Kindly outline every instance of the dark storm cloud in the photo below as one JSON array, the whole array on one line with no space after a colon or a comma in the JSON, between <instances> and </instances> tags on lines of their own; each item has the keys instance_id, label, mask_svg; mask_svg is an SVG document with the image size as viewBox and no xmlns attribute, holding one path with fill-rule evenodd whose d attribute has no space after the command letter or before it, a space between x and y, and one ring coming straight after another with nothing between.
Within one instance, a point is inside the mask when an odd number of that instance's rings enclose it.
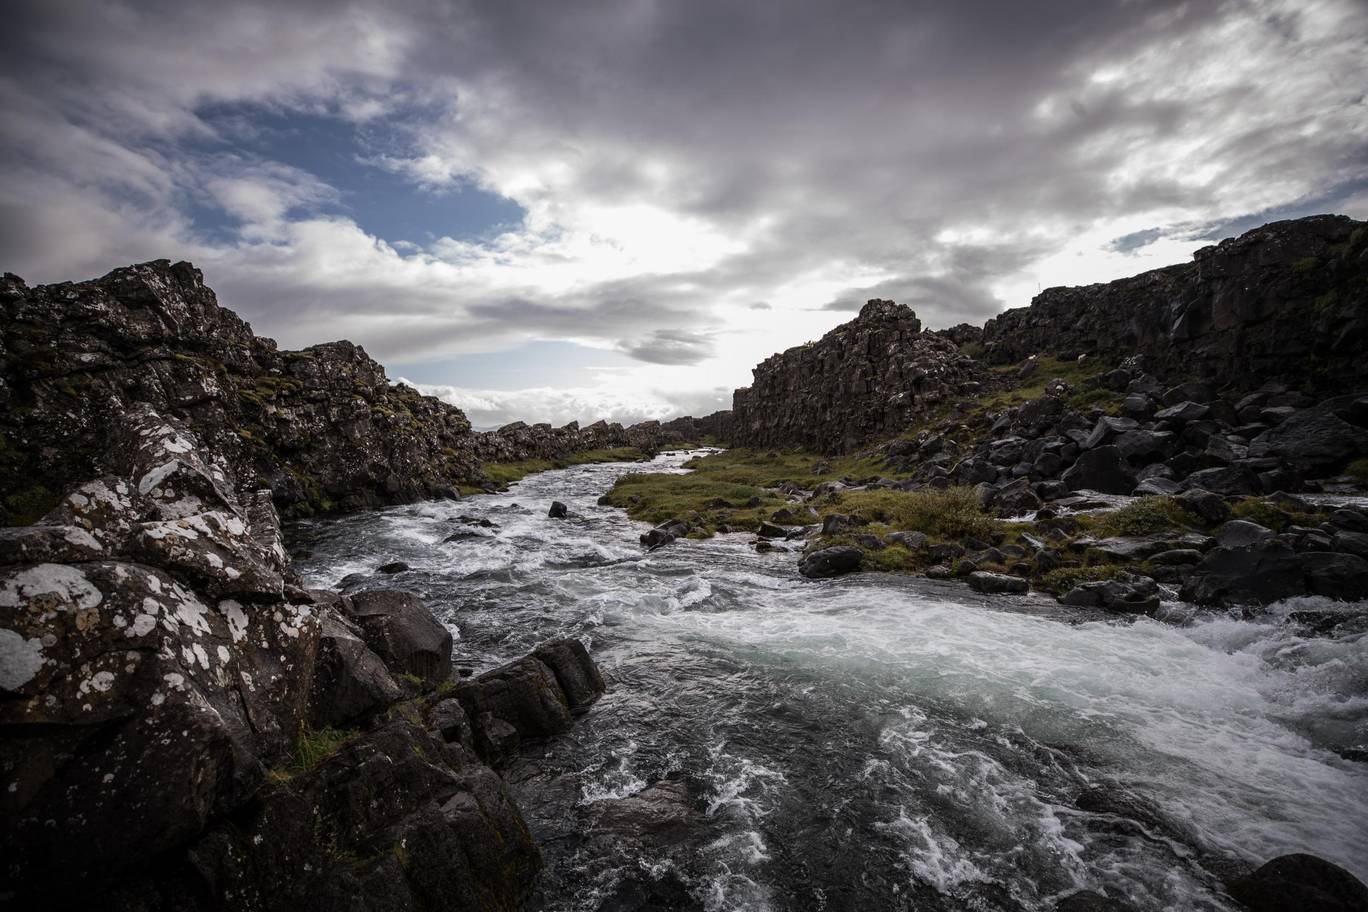
<instances>
[{"instance_id":1,"label":"dark storm cloud","mask_svg":"<svg viewBox=\"0 0 1368 912\"><path fill-rule=\"evenodd\" d=\"M0 260L37 281L97 274L123 262L169 255L193 257L258 327L296 343L347 332L385 358L418 357L536 337L594 338L650 363L693 364L712 353L709 334L760 299L785 308L775 289L802 279L841 289L826 308L847 311L869 296L892 297L916 307L930 326L980 319L1026 300L1004 299L1003 282L1034 290L1035 266L1096 230L1096 256L1142 253L1146 243L1244 226L1248 216L1310 201L1366 207L1361 190L1328 194L1368 176L1364 49L1368 12L1356 0L1219 2L1206 0L905 3L900 0L812 3L636 0L560 5L532 2L236 3L230 10L203 0L96 5L32 0L8 8L0 108L8 129L0 148ZM312 176L202 150L252 134L254 106L280 117L302 112L358 126L358 147L331 150L359 170L383 168L430 192L475 185L527 212L525 225L499 241L369 236ZM219 212L216 231L203 229L205 211ZM232 123L205 114L232 105ZM666 222L626 211L644 205Z\"/></svg>"}]
</instances>

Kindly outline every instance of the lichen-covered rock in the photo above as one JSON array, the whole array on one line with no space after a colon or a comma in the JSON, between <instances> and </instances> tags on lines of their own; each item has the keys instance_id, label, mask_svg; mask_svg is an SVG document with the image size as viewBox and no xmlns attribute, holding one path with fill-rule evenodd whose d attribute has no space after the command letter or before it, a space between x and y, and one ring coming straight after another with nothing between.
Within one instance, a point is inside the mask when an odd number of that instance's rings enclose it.
<instances>
[{"instance_id":1,"label":"lichen-covered rock","mask_svg":"<svg viewBox=\"0 0 1368 912\"><path fill-rule=\"evenodd\" d=\"M394 590L373 590L355 594L341 602L343 611L356 623L368 645L392 668L403 674L415 675L430 687L439 684L451 677L452 634L427 609L419 598L411 593Z\"/></svg>"}]
</instances>

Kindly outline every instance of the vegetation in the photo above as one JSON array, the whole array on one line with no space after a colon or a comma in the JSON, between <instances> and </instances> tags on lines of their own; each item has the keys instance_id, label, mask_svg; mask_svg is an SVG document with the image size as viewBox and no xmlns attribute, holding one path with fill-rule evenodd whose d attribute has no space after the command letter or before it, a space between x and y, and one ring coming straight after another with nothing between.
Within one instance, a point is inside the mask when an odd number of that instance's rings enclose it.
<instances>
[{"instance_id":1,"label":"vegetation","mask_svg":"<svg viewBox=\"0 0 1368 912\"><path fill-rule=\"evenodd\" d=\"M1368 485L1368 458L1363 458L1351 462L1347 467L1345 473L1361 484Z\"/></svg>"},{"instance_id":2,"label":"vegetation","mask_svg":"<svg viewBox=\"0 0 1368 912\"><path fill-rule=\"evenodd\" d=\"M307 773L334 754L357 734L353 731L330 728L316 729L306 723L301 723L296 739L293 762L293 771L299 773Z\"/></svg>"},{"instance_id":3,"label":"vegetation","mask_svg":"<svg viewBox=\"0 0 1368 912\"><path fill-rule=\"evenodd\" d=\"M1187 531L1198 527L1197 517L1169 496L1151 496L1137 499L1114 511L1102 515L1095 524L1094 531L1097 535L1106 537L1135 536L1177 531Z\"/></svg>"},{"instance_id":4,"label":"vegetation","mask_svg":"<svg viewBox=\"0 0 1368 912\"><path fill-rule=\"evenodd\" d=\"M500 485L512 484L530 474L584 464L623 461L642 461L649 458L643 451L632 447L590 450L574 453L552 460L546 459L484 464L482 471L489 480ZM462 493L478 493L481 489L474 487L465 487Z\"/></svg>"}]
</instances>

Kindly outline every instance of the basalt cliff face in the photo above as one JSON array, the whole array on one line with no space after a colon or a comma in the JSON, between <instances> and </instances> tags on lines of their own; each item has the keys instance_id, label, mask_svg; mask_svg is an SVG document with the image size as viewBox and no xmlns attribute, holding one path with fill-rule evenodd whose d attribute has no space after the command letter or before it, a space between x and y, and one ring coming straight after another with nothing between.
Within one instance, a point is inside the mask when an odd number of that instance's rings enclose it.
<instances>
[{"instance_id":1,"label":"basalt cliff face","mask_svg":"<svg viewBox=\"0 0 1368 912\"><path fill-rule=\"evenodd\" d=\"M890 301L870 300L855 319L832 330L816 342L773 355L755 368L752 386L735 391L726 440L736 446L796 446L823 452L845 452L870 439L893 435L948 398L974 390L981 373L978 364L944 336L924 332L913 310Z\"/></svg>"},{"instance_id":2,"label":"basalt cliff face","mask_svg":"<svg viewBox=\"0 0 1368 912\"><path fill-rule=\"evenodd\" d=\"M814 342L775 355L755 367L752 386L737 390L725 438L734 445L756 447L799 447L826 453L849 452L864 443L901 434L952 399L973 398L992 377L985 369L1047 354L1071 361L1081 356L1115 366L1138 355L1152 381L1167 387L1196 380L1236 400L1268 383L1316 399L1363 388L1365 377L1363 353L1368 347L1368 223L1329 215L1273 223L1196 252L1193 261L1090 287L1046 289L1029 306L1006 311L980 328L965 324L936 332L923 331L914 311L889 301L871 300L855 318Z\"/></svg>"},{"instance_id":3,"label":"basalt cliff face","mask_svg":"<svg viewBox=\"0 0 1368 912\"><path fill-rule=\"evenodd\" d=\"M1342 384L1363 382L1363 353L1368 343L1368 224L1342 216L1325 215L1272 223L1196 252L1192 261L1113 282L1082 287L1046 289L1028 307L1009 310L985 324L981 338L986 358L993 363L1013 363L1035 354L1086 355L1117 361L1139 353L1159 376L1202 380L1246 392L1272 379L1313 394L1343 391Z\"/></svg>"}]
</instances>

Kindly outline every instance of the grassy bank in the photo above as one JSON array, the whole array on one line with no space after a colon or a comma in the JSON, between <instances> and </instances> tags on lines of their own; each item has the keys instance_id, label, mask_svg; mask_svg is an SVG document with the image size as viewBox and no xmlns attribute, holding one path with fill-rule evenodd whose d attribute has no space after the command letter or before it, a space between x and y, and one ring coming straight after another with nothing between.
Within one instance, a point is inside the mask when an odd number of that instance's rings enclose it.
<instances>
[{"instance_id":1,"label":"grassy bank","mask_svg":"<svg viewBox=\"0 0 1368 912\"><path fill-rule=\"evenodd\" d=\"M602 502L625 509L632 519L655 524L678 518L690 527L689 538L707 538L724 531L756 531L763 522L787 527L820 526L830 516L844 517L830 535L812 531L800 542L807 550L845 544L862 549L864 570L918 574L938 565L953 576L984 570L1028 577L1036 589L1061 594L1080 582L1111 578L1125 571L1161 575L1165 571L1144 560L1127 560L1094 545L1102 540L1127 537L1207 535L1215 525L1168 496L1142 497L1114 511L1049 517L1025 522L1010 522L985 512L972 488L854 489L815 492L823 482L842 477L859 484L883 475L867 455L828 459L813 454L733 450L694 458L685 464L691 474L635 474L621 477ZM1314 525L1323 519L1322 510L1307 510L1251 496L1231 502L1232 517L1252 520L1279 532L1290 525ZM893 533L916 532L926 537L908 544Z\"/></svg>"}]
</instances>

